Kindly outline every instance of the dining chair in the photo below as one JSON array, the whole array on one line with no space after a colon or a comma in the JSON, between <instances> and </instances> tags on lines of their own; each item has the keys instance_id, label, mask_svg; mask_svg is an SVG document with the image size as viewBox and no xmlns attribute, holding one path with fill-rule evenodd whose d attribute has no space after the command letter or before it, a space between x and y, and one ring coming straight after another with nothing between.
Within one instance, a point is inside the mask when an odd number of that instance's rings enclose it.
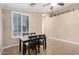
<instances>
[{"instance_id":1,"label":"dining chair","mask_svg":"<svg viewBox=\"0 0 79 59\"><path fill-rule=\"evenodd\" d=\"M38 42L37 37L38 36L29 36L28 38L30 39L25 43L26 47L25 49L28 51L28 55L30 55L31 52L30 53L30 49L32 51L35 50L35 54L37 54L37 47L36 42Z\"/></svg>"},{"instance_id":2,"label":"dining chair","mask_svg":"<svg viewBox=\"0 0 79 59\"><path fill-rule=\"evenodd\" d=\"M29 43L29 44L36 45L33 47L35 47L36 51L37 54L37 50L39 54L40 52L40 46L43 46L43 51L45 48L45 41L46 37L45 34L43 34L41 35L29 36L29 40L33 39L37 39L36 40ZM32 49L32 52L34 48L30 48Z\"/></svg>"},{"instance_id":3,"label":"dining chair","mask_svg":"<svg viewBox=\"0 0 79 59\"><path fill-rule=\"evenodd\" d=\"M44 51L46 48L46 38L45 34L41 34L43 35L39 35L38 39L39 37L38 49L39 54L40 52L40 46L44 47L43 48Z\"/></svg>"}]
</instances>

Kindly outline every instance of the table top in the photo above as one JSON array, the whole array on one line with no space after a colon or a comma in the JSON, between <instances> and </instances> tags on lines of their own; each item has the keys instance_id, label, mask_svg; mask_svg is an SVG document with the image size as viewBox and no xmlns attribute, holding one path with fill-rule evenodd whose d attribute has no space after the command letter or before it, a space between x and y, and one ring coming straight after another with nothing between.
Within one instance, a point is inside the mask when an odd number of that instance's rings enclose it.
<instances>
[{"instance_id":1,"label":"table top","mask_svg":"<svg viewBox=\"0 0 79 59\"><path fill-rule=\"evenodd\" d=\"M23 36L18 38L20 38L20 40L24 41L29 40L28 37L29 36Z\"/></svg>"},{"instance_id":2,"label":"table top","mask_svg":"<svg viewBox=\"0 0 79 59\"><path fill-rule=\"evenodd\" d=\"M28 41L29 40L28 35L23 35L25 36L19 36L16 38L14 39L20 39L22 41ZM39 34L35 35L35 36L39 36L37 35ZM40 33L40 35L41 35L41 34Z\"/></svg>"}]
</instances>

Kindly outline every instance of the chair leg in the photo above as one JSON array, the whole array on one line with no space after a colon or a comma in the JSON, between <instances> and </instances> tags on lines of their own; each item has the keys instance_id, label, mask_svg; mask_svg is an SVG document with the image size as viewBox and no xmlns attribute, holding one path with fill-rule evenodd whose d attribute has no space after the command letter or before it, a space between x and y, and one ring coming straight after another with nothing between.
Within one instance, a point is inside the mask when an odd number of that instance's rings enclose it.
<instances>
[{"instance_id":1,"label":"chair leg","mask_svg":"<svg viewBox=\"0 0 79 59\"><path fill-rule=\"evenodd\" d=\"M33 52L33 47L32 50Z\"/></svg>"},{"instance_id":2,"label":"chair leg","mask_svg":"<svg viewBox=\"0 0 79 59\"><path fill-rule=\"evenodd\" d=\"M43 39L43 50L45 50L45 44L44 43L45 41Z\"/></svg>"},{"instance_id":3,"label":"chair leg","mask_svg":"<svg viewBox=\"0 0 79 59\"><path fill-rule=\"evenodd\" d=\"M37 56L37 47L35 47L35 53Z\"/></svg>"},{"instance_id":4,"label":"chair leg","mask_svg":"<svg viewBox=\"0 0 79 59\"><path fill-rule=\"evenodd\" d=\"M45 50L45 45L43 43L43 50Z\"/></svg>"},{"instance_id":5,"label":"chair leg","mask_svg":"<svg viewBox=\"0 0 79 59\"><path fill-rule=\"evenodd\" d=\"M27 53L27 46L25 46L25 53Z\"/></svg>"},{"instance_id":6,"label":"chair leg","mask_svg":"<svg viewBox=\"0 0 79 59\"><path fill-rule=\"evenodd\" d=\"M30 55L30 49L28 47L28 55Z\"/></svg>"},{"instance_id":7,"label":"chair leg","mask_svg":"<svg viewBox=\"0 0 79 59\"><path fill-rule=\"evenodd\" d=\"M40 45L38 45L38 53L40 53Z\"/></svg>"}]
</instances>

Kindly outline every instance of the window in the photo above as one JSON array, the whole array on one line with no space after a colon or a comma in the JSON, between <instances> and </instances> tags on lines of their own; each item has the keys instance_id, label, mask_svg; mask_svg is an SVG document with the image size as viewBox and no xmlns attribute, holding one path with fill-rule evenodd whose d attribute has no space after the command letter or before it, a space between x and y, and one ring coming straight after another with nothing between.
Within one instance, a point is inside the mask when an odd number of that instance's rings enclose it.
<instances>
[{"instance_id":1,"label":"window","mask_svg":"<svg viewBox=\"0 0 79 59\"><path fill-rule=\"evenodd\" d=\"M29 17L28 16L23 14L24 13L14 12L13 10L12 15L12 23L11 21L12 25L12 33L11 31L13 39L14 37L18 37L23 35L23 33L25 33L29 32Z\"/></svg>"}]
</instances>

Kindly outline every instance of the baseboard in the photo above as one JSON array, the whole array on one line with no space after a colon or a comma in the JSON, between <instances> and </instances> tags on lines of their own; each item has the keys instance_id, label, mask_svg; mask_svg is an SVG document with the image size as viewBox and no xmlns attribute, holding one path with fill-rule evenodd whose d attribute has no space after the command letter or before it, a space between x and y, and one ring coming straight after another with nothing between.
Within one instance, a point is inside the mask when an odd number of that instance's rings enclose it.
<instances>
[{"instance_id":1,"label":"baseboard","mask_svg":"<svg viewBox=\"0 0 79 59\"><path fill-rule=\"evenodd\" d=\"M67 43L74 44L75 45L79 45L79 43L67 40L56 38L52 37L48 37L48 39L52 39L61 41Z\"/></svg>"},{"instance_id":2,"label":"baseboard","mask_svg":"<svg viewBox=\"0 0 79 59\"><path fill-rule=\"evenodd\" d=\"M20 44L11 44L13 45L9 45L2 48L3 49L9 48L12 47L19 45Z\"/></svg>"},{"instance_id":3,"label":"baseboard","mask_svg":"<svg viewBox=\"0 0 79 59\"><path fill-rule=\"evenodd\" d=\"M0 55L2 55L3 50L7 48L13 47L18 45L20 44L12 44L14 45L9 45L4 47L3 46L1 50L0 48Z\"/></svg>"}]
</instances>

